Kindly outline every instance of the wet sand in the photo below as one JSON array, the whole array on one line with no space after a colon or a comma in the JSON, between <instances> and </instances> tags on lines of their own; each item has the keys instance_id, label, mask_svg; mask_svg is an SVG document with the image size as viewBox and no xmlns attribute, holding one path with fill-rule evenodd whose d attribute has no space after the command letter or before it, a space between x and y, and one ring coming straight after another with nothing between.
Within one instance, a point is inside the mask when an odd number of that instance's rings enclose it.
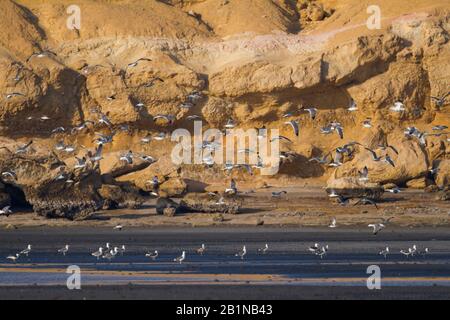
<instances>
[{"instance_id":1,"label":"wet sand","mask_svg":"<svg viewBox=\"0 0 450 320\"><path fill-rule=\"evenodd\" d=\"M243 188L242 191L247 193L243 198L242 213L233 215L225 215L198 213L181 214L174 217L167 217L156 214L155 206L156 200L150 200L140 209L123 209L104 211L94 214L91 219L84 221L69 221L62 219L46 219L31 212L19 212L9 217L0 217L0 228L44 227L112 227L118 224L128 227L143 227L166 226L191 227L212 226L256 226L262 224L272 226L328 226L332 217L337 217L339 226L363 226L382 218L395 217L390 224L404 227L433 226L450 226L450 202L437 200L437 193L427 193L422 190L413 190L409 189L397 194L386 193L378 204L378 209L371 205L352 205L342 206L330 201L324 189L319 187L309 187L289 186L281 188L273 187L266 189L257 189ZM271 191L287 190L287 195L279 199L271 198Z\"/></svg>"},{"instance_id":2,"label":"wet sand","mask_svg":"<svg viewBox=\"0 0 450 320\"><path fill-rule=\"evenodd\" d=\"M269 227L226 227L180 228L175 227L129 228L122 231L114 231L109 228L76 227L70 228L24 228L16 230L0 230L0 299L26 298L31 299L268 299L425 299L450 299L450 229L446 227L399 228L389 227L374 237L367 228L361 227L331 229L327 228ZM127 251L110 262L103 259L98 261L89 254L108 241L114 246L126 245ZM65 288L67 266L76 264L82 269L82 290L71 290ZM378 265L382 273L382 290L368 290L366 286L368 265ZM315 242L330 245L329 254L322 259L307 252L307 248ZM17 263L8 262L4 257L24 248L30 242L33 246L33 251L29 257L21 257ZM420 252L427 246L431 254L407 258L398 252L417 244ZM186 250L188 259L182 264L174 263L172 259L180 254L181 250ZM248 253L244 261L234 256L244 243L247 247ZM158 250L161 255L155 262L145 257L144 252ZM55 252L67 242L72 246L66 256L59 255ZM387 245L391 247L392 254L385 259L377 253ZM207 244L207 252L202 257L194 252L203 243ZM257 249L263 247L266 242L269 246L268 254L258 254Z\"/></svg>"}]
</instances>

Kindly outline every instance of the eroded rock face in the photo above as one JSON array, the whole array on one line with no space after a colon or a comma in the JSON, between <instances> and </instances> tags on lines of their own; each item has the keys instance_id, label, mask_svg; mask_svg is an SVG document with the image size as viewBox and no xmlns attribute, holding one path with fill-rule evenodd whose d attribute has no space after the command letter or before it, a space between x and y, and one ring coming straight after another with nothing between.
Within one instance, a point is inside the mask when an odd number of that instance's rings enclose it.
<instances>
[{"instance_id":1,"label":"eroded rock face","mask_svg":"<svg viewBox=\"0 0 450 320\"><path fill-rule=\"evenodd\" d=\"M412 6L405 0L382 6L383 13L391 17L377 32L366 29L365 6L356 0L342 0L337 4L319 1L285 1L259 0L255 6L252 1L224 1L182 0L152 1L146 4L80 0L85 11L91 13L83 18L83 29L77 32L66 29L65 5L51 1L41 3L25 0L20 5L10 0L0 2L0 11L5 13L5 19L0 22L3 32L0 36L0 135L8 140L40 140L31 146L35 151L19 157L0 149L0 169L15 168L18 181L8 182L24 191L27 200L41 214L49 216L85 217L101 206L141 202L135 198L136 190L151 191L150 181L155 175L161 182L161 191L168 195L182 195L186 192L185 179L206 185L226 181L226 173L218 166L207 169L200 165L174 166L170 157L173 145L168 139L143 143L141 138L182 128L192 131L193 125L188 116L202 116L204 128L220 128L232 117L239 128L273 128L292 140L291 144L282 144L281 149L295 155L294 160L283 162L279 174L296 180L315 179L321 182L355 176L366 165L369 170L369 181L382 184L391 183L421 188L432 183L427 176L432 164L441 163L442 168L433 178L439 187L447 185L449 146L448 134L426 135L427 143L421 146L415 138L406 138L403 133L406 126L414 126L423 132L434 133L433 125L450 126L449 100L439 106L428 96L443 96L448 90L450 69L449 12L441 3L425 0ZM80 172L67 168L75 183L71 184L53 181L62 162L71 163L74 155L52 154L55 142L62 141L76 145L79 149L95 147L96 133L115 134L113 140L105 149L100 170L93 168ZM353 156L344 158L344 164L335 170L309 161L312 156L324 155L351 141L357 141L383 155L388 152L395 162L395 169L385 162L374 162L365 148L357 147ZM118 162L118 154L129 150L154 157L158 162L151 164L136 159L132 165ZM344 126L344 140L334 134L323 136L319 129L337 120ZM190 108L179 107L193 91L202 91L202 98ZM113 122L111 128L98 123L98 116L92 109L101 110ZM294 119L300 122L300 136L296 138L285 122ZM388 110L395 101L403 101L406 111L398 113ZM72 134L70 129L86 120L96 122ZM301 106L319 109L314 122ZM387 143L395 146L400 155L378 147ZM48 48L54 53L29 58L31 54ZM153 120L155 115L172 115L173 121ZM357 103L358 110L352 113L347 110L351 98ZM242 180L254 181L254 175L237 173ZM50 132L61 125L66 131L56 135ZM363 128L361 123L370 118L372 128ZM125 125L130 128L126 133L121 128ZM20 95L8 97L14 91Z\"/></svg>"}]
</instances>

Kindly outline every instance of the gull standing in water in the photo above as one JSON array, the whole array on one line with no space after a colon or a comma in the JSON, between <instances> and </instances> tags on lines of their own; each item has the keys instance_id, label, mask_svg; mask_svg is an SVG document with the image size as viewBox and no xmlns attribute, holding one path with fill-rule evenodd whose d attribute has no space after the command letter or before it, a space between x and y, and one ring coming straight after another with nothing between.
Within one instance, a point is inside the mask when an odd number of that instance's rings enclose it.
<instances>
[{"instance_id":1,"label":"gull standing in water","mask_svg":"<svg viewBox=\"0 0 450 320\"><path fill-rule=\"evenodd\" d=\"M379 255L383 255L386 260L388 254L389 254L390 251L388 245L386 248L379 252Z\"/></svg>"},{"instance_id":2,"label":"gull standing in water","mask_svg":"<svg viewBox=\"0 0 450 320\"><path fill-rule=\"evenodd\" d=\"M28 244L27 248L23 250L18 254L23 255L29 256L28 255L31 251L31 246L32 245Z\"/></svg>"},{"instance_id":3,"label":"gull standing in water","mask_svg":"<svg viewBox=\"0 0 450 320\"><path fill-rule=\"evenodd\" d=\"M197 253L201 255L202 255L206 252L206 248L205 244L202 244L201 247L196 250Z\"/></svg>"},{"instance_id":4,"label":"gull standing in water","mask_svg":"<svg viewBox=\"0 0 450 320\"><path fill-rule=\"evenodd\" d=\"M99 259L103 254L103 248L101 247L99 247L98 251L91 253L91 255L97 258L98 261Z\"/></svg>"},{"instance_id":5,"label":"gull standing in water","mask_svg":"<svg viewBox=\"0 0 450 320\"><path fill-rule=\"evenodd\" d=\"M269 249L269 247L267 243L266 243L264 247L263 248L259 248L258 251L259 252L263 253L261 254L266 254Z\"/></svg>"},{"instance_id":6,"label":"gull standing in water","mask_svg":"<svg viewBox=\"0 0 450 320\"><path fill-rule=\"evenodd\" d=\"M6 259L13 261L14 263L18 260L20 256L19 254L14 254L16 255L11 255L6 257Z\"/></svg>"},{"instance_id":7,"label":"gull standing in water","mask_svg":"<svg viewBox=\"0 0 450 320\"><path fill-rule=\"evenodd\" d=\"M322 245L322 249L321 247L320 251L316 252L316 255L320 256L320 257L322 260L324 255L325 256L327 254L329 247L327 244L324 248Z\"/></svg>"},{"instance_id":8,"label":"gull standing in water","mask_svg":"<svg viewBox=\"0 0 450 320\"><path fill-rule=\"evenodd\" d=\"M235 256L240 257L241 260L243 260L247 252L245 244L242 249L242 250L235 254Z\"/></svg>"},{"instance_id":9,"label":"gull standing in water","mask_svg":"<svg viewBox=\"0 0 450 320\"><path fill-rule=\"evenodd\" d=\"M146 253L145 256L151 258L152 260L156 260L156 259L158 256L159 255L157 250L155 250L154 253Z\"/></svg>"},{"instance_id":10,"label":"gull standing in water","mask_svg":"<svg viewBox=\"0 0 450 320\"><path fill-rule=\"evenodd\" d=\"M180 265L184 260L185 260L186 256L185 250L184 252L183 250L181 256L178 257L174 259L174 262L179 262Z\"/></svg>"},{"instance_id":11,"label":"gull standing in water","mask_svg":"<svg viewBox=\"0 0 450 320\"><path fill-rule=\"evenodd\" d=\"M316 254L320 249L320 247L318 243L315 243L315 244L307 249L310 252Z\"/></svg>"},{"instance_id":12,"label":"gull standing in water","mask_svg":"<svg viewBox=\"0 0 450 320\"><path fill-rule=\"evenodd\" d=\"M57 251L58 253L62 253L65 257L66 254L69 250L69 246L67 243L65 246Z\"/></svg>"}]
</instances>

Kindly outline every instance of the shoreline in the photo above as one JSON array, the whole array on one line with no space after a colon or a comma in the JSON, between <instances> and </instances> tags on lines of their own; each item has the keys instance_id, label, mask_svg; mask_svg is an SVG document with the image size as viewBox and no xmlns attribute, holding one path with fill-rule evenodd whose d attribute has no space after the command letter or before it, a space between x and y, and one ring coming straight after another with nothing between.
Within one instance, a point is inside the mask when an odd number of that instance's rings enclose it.
<instances>
[{"instance_id":1,"label":"shoreline","mask_svg":"<svg viewBox=\"0 0 450 320\"><path fill-rule=\"evenodd\" d=\"M75 221L64 219L48 219L31 212L16 212L8 217L0 217L0 229L12 229L34 227L97 227L112 228L119 224L127 228L141 227L145 228L170 227L196 228L201 227L245 227L252 226L256 227L267 226L294 227L327 227L333 218L336 218L338 227L360 227L392 217L390 225L402 227L421 227L450 226L450 201L436 200L436 194L417 189L408 189L398 194L385 194L376 207L372 205L350 205L343 206L332 202L321 188L293 186L283 188L275 187L268 189L242 190L248 192L242 200L241 212L237 214L203 213L190 213L178 214L172 217L156 214L156 199L152 199L144 203L141 208L133 209L122 208L97 212L87 220ZM278 199L271 197L272 191L288 190L286 197Z\"/></svg>"}]
</instances>

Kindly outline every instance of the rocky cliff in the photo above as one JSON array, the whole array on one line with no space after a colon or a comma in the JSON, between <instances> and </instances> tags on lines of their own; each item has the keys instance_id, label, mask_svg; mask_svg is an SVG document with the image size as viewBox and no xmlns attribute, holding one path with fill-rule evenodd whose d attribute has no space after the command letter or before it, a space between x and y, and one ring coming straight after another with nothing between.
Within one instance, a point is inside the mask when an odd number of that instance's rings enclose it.
<instances>
[{"instance_id":1,"label":"rocky cliff","mask_svg":"<svg viewBox=\"0 0 450 320\"><path fill-rule=\"evenodd\" d=\"M168 139L157 139L177 128L193 129L189 115L202 117L204 128L223 128L230 118L241 128L277 128L293 143L282 143L280 148L294 156L290 162L283 163L277 176L256 179L323 184L329 179L358 175L358 171L367 165L372 182L423 188L435 184L445 187L450 179L448 169L449 153L450 99L438 101L429 97L441 97L450 91L450 5L449 1L265 0L157 0L77 1L81 15L81 29L67 29L68 8L72 1L5 0L0 3L2 15L0 41L0 133L4 146L11 146L2 155L2 171L15 171L17 177L2 182L24 191L27 202L46 215L76 217L78 212L93 211L103 206L109 190L101 185L120 185L121 191L133 189L132 203L140 202L138 192L149 192L148 182L154 176L165 182L169 193L181 193L180 188L196 190L201 183L222 183L228 174L217 166L206 168L188 165L176 166L169 161L173 143ZM73 177L74 183L53 186L54 169L73 172L73 164L89 150L94 151L99 133L114 137L104 145L100 167ZM157 161L122 169L120 155L129 150L136 154L151 156ZM318 164L308 159L330 155L327 161L335 161L337 148L354 141L338 168ZM370 30L365 23L371 14L366 9L377 4L381 11L381 29ZM62 193L72 199L73 214L65 214L66 208L58 197ZM344 133L343 139L336 133L322 134L334 122L338 122ZM201 92L201 97L188 107L180 107L192 92ZM231 173L242 181L254 181L255 177L244 171ZM33 146L18 158L14 150L31 140ZM383 160L373 162L373 154L366 149L372 149L378 157L390 156L396 167ZM298 120L300 132L298 138L285 121ZM305 108L317 108L317 115L313 121ZM99 123L100 115L105 115L112 124ZM401 112L392 109L395 102L401 102ZM169 115L171 119L154 119L159 115ZM415 132L404 133L407 127L415 127ZM347 110L353 100L357 110ZM55 148L58 144L74 148Z\"/></svg>"}]
</instances>

